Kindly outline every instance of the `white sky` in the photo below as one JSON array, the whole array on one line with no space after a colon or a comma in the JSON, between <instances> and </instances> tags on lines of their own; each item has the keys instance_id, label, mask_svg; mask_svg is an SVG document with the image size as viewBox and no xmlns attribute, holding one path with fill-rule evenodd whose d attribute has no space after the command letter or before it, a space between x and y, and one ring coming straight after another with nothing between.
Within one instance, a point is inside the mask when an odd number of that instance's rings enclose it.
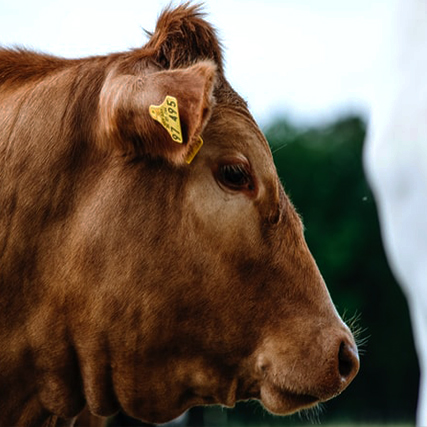
<instances>
[{"instance_id":1,"label":"white sky","mask_svg":"<svg viewBox=\"0 0 427 427\"><path fill-rule=\"evenodd\" d=\"M231 83L248 102L255 116L263 126L283 112L298 121L309 122L332 119L335 115L347 112L359 112L367 114L374 89L373 69L383 37L385 22L389 20L391 0L205 0L205 9L211 22L215 25L226 48L225 54L227 75ZM0 45L6 46L19 45L67 57L75 57L112 52L140 46L146 42L142 29L153 30L159 12L170 0L37 0L0 0Z\"/></svg>"}]
</instances>

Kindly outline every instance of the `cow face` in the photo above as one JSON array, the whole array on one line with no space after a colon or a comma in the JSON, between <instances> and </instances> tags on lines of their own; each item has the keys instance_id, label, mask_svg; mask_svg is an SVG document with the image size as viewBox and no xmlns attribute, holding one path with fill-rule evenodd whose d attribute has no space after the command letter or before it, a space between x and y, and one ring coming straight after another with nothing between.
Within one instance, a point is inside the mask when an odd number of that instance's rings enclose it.
<instances>
[{"instance_id":1,"label":"cow face","mask_svg":"<svg viewBox=\"0 0 427 427\"><path fill-rule=\"evenodd\" d=\"M252 118L243 107L230 109L218 105L204 133L206 145L194 165L194 182L188 184L188 206L192 206L196 231L206 245L198 248L198 252L211 259L212 265L220 273L206 283L210 295L215 295L214 301L221 301L213 311L217 316L224 317L215 321L222 328L221 340L223 351L222 359L232 361L231 355L238 354L237 360L245 360L243 373L236 374L236 399L259 398L270 411L281 414L288 413L334 396L342 391L354 377L358 369L358 356L352 335L336 313L322 278L304 240L301 221L279 182L268 145Z\"/></svg>"}]
</instances>

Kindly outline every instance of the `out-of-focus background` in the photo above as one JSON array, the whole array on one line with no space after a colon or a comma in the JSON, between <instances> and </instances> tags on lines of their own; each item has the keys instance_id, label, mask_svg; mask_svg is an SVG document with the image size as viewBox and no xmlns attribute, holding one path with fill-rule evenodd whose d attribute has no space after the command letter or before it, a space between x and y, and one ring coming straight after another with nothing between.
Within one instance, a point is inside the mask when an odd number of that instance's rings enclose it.
<instances>
[{"instance_id":1,"label":"out-of-focus background","mask_svg":"<svg viewBox=\"0 0 427 427\"><path fill-rule=\"evenodd\" d=\"M230 410L214 407L192 410L179 425L206 426L284 426L317 423L324 425L414 425L419 373L406 302L387 265L380 236L376 207L362 168L362 152L371 101L380 77L376 71L386 50L394 48L384 44L395 0L204 0L208 18L216 27L225 47L226 71L230 82L246 100L270 142L279 174L287 191L304 220L307 241L322 272L339 311L349 319L355 316L366 342L362 347L360 374L342 395L322 406L321 410L286 418L269 416L256 402L239 404ZM76 0L69 2L54 0L0 0L0 46L18 45L67 57L78 57L124 50L142 45L146 40L142 28L153 31L158 13L170 0ZM116 419L111 425L132 425L132 420Z\"/></svg>"}]
</instances>

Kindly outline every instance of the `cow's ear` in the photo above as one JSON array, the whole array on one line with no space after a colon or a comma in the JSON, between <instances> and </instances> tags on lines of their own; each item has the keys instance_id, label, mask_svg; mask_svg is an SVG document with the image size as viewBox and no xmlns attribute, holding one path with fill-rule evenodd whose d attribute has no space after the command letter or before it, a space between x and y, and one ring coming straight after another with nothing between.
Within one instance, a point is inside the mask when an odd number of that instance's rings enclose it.
<instances>
[{"instance_id":1,"label":"cow's ear","mask_svg":"<svg viewBox=\"0 0 427 427\"><path fill-rule=\"evenodd\" d=\"M175 8L168 8L163 11L158 20L154 33L148 33L150 40L144 47L145 52L163 68L168 69L178 68L190 65L197 61L204 60L212 60L216 65L219 72L223 73L223 61L222 49L215 30L211 24L204 20L204 15L200 5L192 5L188 2Z\"/></svg>"},{"instance_id":2,"label":"cow's ear","mask_svg":"<svg viewBox=\"0 0 427 427\"><path fill-rule=\"evenodd\" d=\"M176 164L189 163L198 151L203 143L201 136L203 130L209 120L214 103L213 91L216 79L216 66L210 62L204 61L184 69L170 70L155 73L147 77L147 89L144 93L144 116L147 120L143 127L145 135L141 135L143 139L144 151L156 156L161 156Z\"/></svg>"},{"instance_id":3,"label":"cow's ear","mask_svg":"<svg viewBox=\"0 0 427 427\"><path fill-rule=\"evenodd\" d=\"M102 148L132 157L142 156L161 157L177 165L189 163L200 148L202 132L210 117L214 102L213 92L216 80L217 70L216 65L209 61L203 61L186 68L171 70L156 71L142 76L110 73L104 83L100 94L97 127L98 140Z\"/></svg>"}]
</instances>

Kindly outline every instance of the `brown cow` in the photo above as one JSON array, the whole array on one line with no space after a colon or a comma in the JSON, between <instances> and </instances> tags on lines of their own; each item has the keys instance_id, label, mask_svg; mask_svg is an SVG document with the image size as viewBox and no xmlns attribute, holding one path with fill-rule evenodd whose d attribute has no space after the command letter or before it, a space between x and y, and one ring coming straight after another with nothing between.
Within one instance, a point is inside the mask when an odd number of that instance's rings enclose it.
<instances>
[{"instance_id":1,"label":"brown cow","mask_svg":"<svg viewBox=\"0 0 427 427\"><path fill-rule=\"evenodd\" d=\"M221 48L212 27L204 21L199 7L186 5L163 12L147 45L129 52L69 61L22 50L0 50L0 424L30 426L70 422L86 407L94 414L107 417L119 410L151 422L168 421L194 405L219 403L228 407L243 399L258 399L273 413L286 414L315 405L342 392L358 372L358 354L351 332L338 316L320 274L304 240L301 222L279 181L268 144L243 102L224 78ZM179 116L181 129L174 128ZM198 151L202 135L204 146Z\"/></svg>"}]
</instances>

